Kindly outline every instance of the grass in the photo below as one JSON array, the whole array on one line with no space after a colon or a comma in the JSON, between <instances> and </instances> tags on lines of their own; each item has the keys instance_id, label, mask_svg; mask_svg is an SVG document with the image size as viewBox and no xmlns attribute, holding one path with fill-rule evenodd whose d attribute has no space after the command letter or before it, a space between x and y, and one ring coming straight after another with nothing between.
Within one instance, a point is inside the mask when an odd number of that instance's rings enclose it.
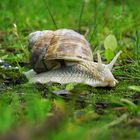
<instances>
[{"instance_id":1,"label":"grass","mask_svg":"<svg viewBox=\"0 0 140 140\"><path fill-rule=\"evenodd\" d=\"M93 140L91 139L100 140L104 139L113 140L111 139L121 140L128 139L126 140L139 139L140 137L139 129L140 123L140 94L139 90L140 80L140 68L139 64L140 60L139 53L139 33L140 27L139 22L140 18L139 1L137 0L133 1L129 0L125 1L117 0L105 0L101 1L97 0L89 0L85 1L81 0L76 1L72 0L68 1L62 0L57 1L47 0L49 1L41 0L28 1L26 0L6 0L0 3L0 60L5 61L0 63L0 139L6 140L11 138L20 140L23 139L38 139L63 140L67 139ZM121 49L123 53L117 62L117 64L114 68L113 73L119 83L115 88L94 88L81 84L70 84L66 85L54 84L49 83L44 85L34 84L28 84L26 79L21 72L31 69L27 47L27 37L30 32L38 30L50 29L54 30L57 28L70 28L80 32L82 34L87 34L86 38L90 42L94 58L96 61L96 53L99 49L105 63L107 59L104 55L105 50L103 45L106 37L110 34L112 34L116 37L118 45L114 53ZM57 95L53 93L64 92L69 92L72 94Z\"/></svg>"}]
</instances>

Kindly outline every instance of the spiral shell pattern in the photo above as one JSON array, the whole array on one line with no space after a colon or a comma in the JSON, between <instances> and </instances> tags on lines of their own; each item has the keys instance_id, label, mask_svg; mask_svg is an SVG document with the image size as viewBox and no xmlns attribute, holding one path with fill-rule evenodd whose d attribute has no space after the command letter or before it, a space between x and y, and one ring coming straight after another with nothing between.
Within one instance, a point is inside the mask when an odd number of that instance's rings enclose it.
<instances>
[{"instance_id":1,"label":"spiral shell pattern","mask_svg":"<svg viewBox=\"0 0 140 140\"><path fill-rule=\"evenodd\" d=\"M74 64L81 61L93 61L92 52L88 43L84 36L72 30L68 29L60 29L55 31L47 30L34 32L29 35L29 44L28 48L30 52L30 61L33 68L37 73L39 73L62 67L62 66L66 65L71 62L74 62Z\"/></svg>"}]
</instances>

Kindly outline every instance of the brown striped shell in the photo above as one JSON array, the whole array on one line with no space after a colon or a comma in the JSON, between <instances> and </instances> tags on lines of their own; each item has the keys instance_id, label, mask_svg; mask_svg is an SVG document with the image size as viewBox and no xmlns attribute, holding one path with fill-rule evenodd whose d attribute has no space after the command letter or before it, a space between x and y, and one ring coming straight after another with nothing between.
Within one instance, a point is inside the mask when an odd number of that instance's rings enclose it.
<instances>
[{"instance_id":1,"label":"brown striped shell","mask_svg":"<svg viewBox=\"0 0 140 140\"><path fill-rule=\"evenodd\" d=\"M55 31L47 30L34 32L29 35L29 44L30 58L31 64L34 70L38 73L61 67L62 66L72 64L76 64L76 62L84 61L85 60L89 61L93 61L92 52L90 48L89 44L83 35L81 35L78 33L72 30L68 29L60 29Z\"/></svg>"}]
</instances>

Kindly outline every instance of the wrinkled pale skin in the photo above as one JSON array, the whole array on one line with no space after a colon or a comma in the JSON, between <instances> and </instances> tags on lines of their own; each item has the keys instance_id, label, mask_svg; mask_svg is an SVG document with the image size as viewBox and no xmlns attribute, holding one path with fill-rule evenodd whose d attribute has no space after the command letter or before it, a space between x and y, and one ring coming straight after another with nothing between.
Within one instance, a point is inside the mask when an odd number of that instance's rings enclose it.
<instances>
[{"instance_id":1,"label":"wrinkled pale skin","mask_svg":"<svg viewBox=\"0 0 140 140\"><path fill-rule=\"evenodd\" d=\"M95 78L98 82L98 84L94 85L91 84L93 83L88 83L90 84L86 83L86 84L96 87L106 87L104 86L114 87L118 82L114 77L111 71L113 66L115 63L117 59L122 52L123 51L119 51L113 59L109 64L102 64L101 56L100 55L98 51L97 53L98 63L94 62L91 62L91 66L89 68L92 72L94 77L97 77Z\"/></svg>"},{"instance_id":2,"label":"wrinkled pale skin","mask_svg":"<svg viewBox=\"0 0 140 140\"><path fill-rule=\"evenodd\" d=\"M103 83L101 84L105 84L104 85L112 87L116 85L117 82L118 84L118 82L114 77L111 71L113 66L115 63L117 59L122 52L123 51L119 51L110 63L106 65L104 64L102 64L101 58L99 53L97 53L98 59L97 69L98 69L101 74L103 78Z\"/></svg>"}]
</instances>

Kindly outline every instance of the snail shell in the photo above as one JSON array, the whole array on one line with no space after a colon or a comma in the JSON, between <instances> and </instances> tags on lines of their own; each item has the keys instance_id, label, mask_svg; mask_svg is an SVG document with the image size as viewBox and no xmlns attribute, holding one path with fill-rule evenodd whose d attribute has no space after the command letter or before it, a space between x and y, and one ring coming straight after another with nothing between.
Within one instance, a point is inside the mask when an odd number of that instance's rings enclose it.
<instances>
[{"instance_id":1,"label":"snail shell","mask_svg":"<svg viewBox=\"0 0 140 140\"><path fill-rule=\"evenodd\" d=\"M51 70L52 69L56 69L65 65L74 65L78 62L86 60L87 61L93 61L92 52L90 48L89 44L83 35L81 35L78 33L72 30L68 29L60 29L55 31L47 30L34 32L29 35L29 48L28 46L30 53L30 61L33 68L35 72L39 73Z\"/></svg>"}]
</instances>

